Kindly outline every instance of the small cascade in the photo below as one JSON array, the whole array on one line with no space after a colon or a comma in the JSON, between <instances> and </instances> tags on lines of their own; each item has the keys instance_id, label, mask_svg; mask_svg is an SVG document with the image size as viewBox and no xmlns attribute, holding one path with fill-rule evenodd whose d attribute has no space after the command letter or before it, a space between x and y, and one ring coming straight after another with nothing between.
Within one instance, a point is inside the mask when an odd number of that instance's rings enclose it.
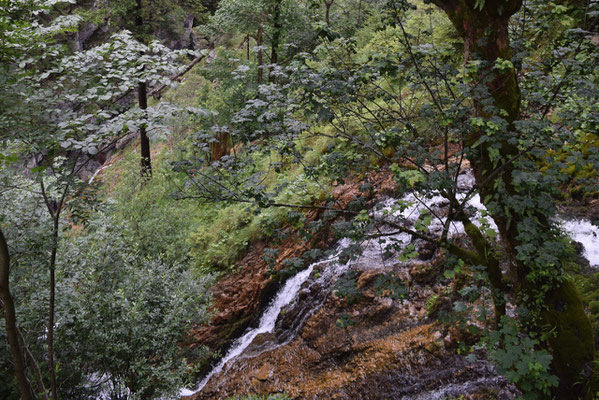
<instances>
[{"instance_id":1,"label":"small cascade","mask_svg":"<svg viewBox=\"0 0 599 400\"><path fill-rule=\"evenodd\" d=\"M589 262L591 266L599 267L599 227L592 224L587 220L568 220L562 219L558 221L562 227L570 236L574 240L582 244L584 248L584 256Z\"/></svg>"},{"instance_id":2,"label":"small cascade","mask_svg":"<svg viewBox=\"0 0 599 400\"><path fill-rule=\"evenodd\" d=\"M193 390L184 389L179 393L183 396L189 396L200 392L212 376L223 370L227 363L242 354L245 350L259 334L272 332L278 317L282 309L296 298L296 296L316 266L323 264L327 264L329 268L337 268L340 273L344 266L336 262L342 250L351 244L349 240L341 240L334 255L324 260L312 264L307 268L286 281L284 285L280 290L264 312L257 327L248 329L245 334L235 341L228 352L204 379L200 383L197 388Z\"/></svg>"}]
</instances>

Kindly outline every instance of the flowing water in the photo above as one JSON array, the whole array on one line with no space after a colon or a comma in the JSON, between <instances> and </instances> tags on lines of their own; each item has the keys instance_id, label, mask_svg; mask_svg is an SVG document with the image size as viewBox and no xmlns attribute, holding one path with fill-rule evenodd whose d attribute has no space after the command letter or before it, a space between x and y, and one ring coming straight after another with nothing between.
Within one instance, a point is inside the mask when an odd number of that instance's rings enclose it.
<instances>
[{"instance_id":1,"label":"flowing water","mask_svg":"<svg viewBox=\"0 0 599 400\"><path fill-rule=\"evenodd\" d=\"M570 236L574 240L582 244L584 248L584 256L589 262L591 266L599 267L599 227L592 224L587 220L567 220L563 219L559 221L562 227Z\"/></svg>"},{"instance_id":2,"label":"flowing water","mask_svg":"<svg viewBox=\"0 0 599 400\"><path fill-rule=\"evenodd\" d=\"M286 281L285 285L281 288L270 304L264 312L259 322L258 327L247 330L246 333L235 341L228 352L204 379L202 380L197 388L193 390L183 389L180 394L184 396L192 395L201 391L211 377L221 371L229 361L241 355L245 350L259 334L272 332L281 310L293 300L316 266L323 264L328 264L330 268L339 267L339 263L336 262L342 250L350 244L349 240L342 240L338 246L336 253L330 258L312 264L307 268ZM341 272L339 268L336 268L336 272Z\"/></svg>"},{"instance_id":3,"label":"flowing water","mask_svg":"<svg viewBox=\"0 0 599 400\"><path fill-rule=\"evenodd\" d=\"M410 234L395 231L392 227L385 225L384 221L390 221L410 227L416 223L422 212L426 210L435 216L428 228L430 234L438 236L444 231L446 220L445 214L448 204L447 200L440 196L425 197L415 193L409 193L401 199L387 199L376 205L373 210L373 217L383 221L373 233L379 234L379 238L367 240L361 244L361 256L356 260L352 260L352 264L362 269L368 269L383 266L390 257L385 254L385 249L392 244L398 249L403 248L414 241ZM311 312L322 303L327 291L323 289L348 268L338 261L341 252L353 244L347 239L343 239L337 246L333 256L313 264L287 281L264 312L257 327L249 329L233 343L229 351L194 390L183 389L180 393L183 397L199 393L211 378L226 368L227 363L243 355L257 335L273 332L282 309L294 301L302 289L316 267L324 267L321 276L309 284L313 286L313 291L325 293L316 304L312 303ZM564 230L570 234L573 239L583 244L585 257L589 260L591 265L599 265L599 228L584 220L574 221L558 220ZM485 216L485 208L481 202L479 195L474 195L467 201L467 207L474 223L482 228L498 230L492 219ZM277 345L283 344L292 339L309 315L311 311L304 310L292 315L295 320L288 324ZM423 396L409 397L415 400L425 399L438 399L458 393L465 388L451 385L433 392L422 393ZM464 199L466 191L470 189L475 182L471 173L463 173L458 180L458 187L462 192L460 200ZM447 228L449 237L464 233L464 226L459 222L451 222Z\"/></svg>"}]
</instances>

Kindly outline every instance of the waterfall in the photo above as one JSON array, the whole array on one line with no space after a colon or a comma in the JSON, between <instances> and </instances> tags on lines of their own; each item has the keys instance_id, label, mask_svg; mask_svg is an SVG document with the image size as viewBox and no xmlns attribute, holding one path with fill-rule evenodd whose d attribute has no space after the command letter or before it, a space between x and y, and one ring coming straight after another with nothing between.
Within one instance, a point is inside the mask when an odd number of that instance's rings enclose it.
<instances>
[{"instance_id":1,"label":"waterfall","mask_svg":"<svg viewBox=\"0 0 599 400\"><path fill-rule=\"evenodd\" d=\"M561 219L557 222L562 226L563 230L569 234L572 239L582 244L584 248L584 257L589 261L591 266L599 267L599 227L592 224L587 220L571 220Z\"/></svg>"},{"instance_id":2,"label":"waterfall","mask_svg":"<svg viewBox=\"0 0 599 400\"><path fill-rule=\"evenodd\" d=\"M189 396L200 392L212 376L222 371L226 364L240 355L252 342L259 334L272 332L276 321L282 309L293 301L305 282L309 277L315 267L326 263L331 268L336 269L338 273L344 266L337 263L338 258L341 252L350 244L350 240L344 239L339 244L334 255L324 260L314 263L291 278L287 280L283 287L281 288L264 312L257 327L249 329L239 338L234 342L228 352L204 379L200 383L197 388L193 390L184 389L179 393L183 396Z\"/></svg>"},{"instance_id":3,"label":"waterfall","mask_svg":"<svg viewBox=\"0 0 599 400\"><path fill-rule=\"evenodd\" d=\"M337 262L342 251L353 244L349 239L344 239L339 242L333 256L312 264L288 280L265 310L256 328L250 328L234 342L228 352L194 390L182 389L180 395L189 396L199 393L211 378L223 370L229 362L239 357L259 334L273 332L277 319L283 308L292 303L312 273L315 267L325 264L326 266L318 283L323 284L344 272L348 266ZM414 224L425 209L440 217L434 218L428 228L430 234L439 236L443 230L446 219L441 211L448 206L448 200L433 193L429 197L416 193L409 193L400 199L390 198L380 202L373 208L373 218L397 222L410 226ZM387 233L384 237L364 241L361 245L361 259L350 261L364 269L377 267L385 264L383 250L393 243L402 248L411 243L413 239L410 234L398 232L384 224L376 231ZM557 221L566 232L570 233L573 239L583 244L585 251L584 255L592 265L599 265L599 228L586 221L567 221L561 219ZM471 196L467 203L474 225L497 231L497 227L491 218L486 215L486 210L478 194ZM459 201L465 200L465 193L474 185L474 179L470 171L459 176L458 187L461 192L458 196ZM448 232L450 237L464 233L462 222L451 221ZM441 398L447 393L440 390L433 398Z\"/></svg>"}]
</instances>

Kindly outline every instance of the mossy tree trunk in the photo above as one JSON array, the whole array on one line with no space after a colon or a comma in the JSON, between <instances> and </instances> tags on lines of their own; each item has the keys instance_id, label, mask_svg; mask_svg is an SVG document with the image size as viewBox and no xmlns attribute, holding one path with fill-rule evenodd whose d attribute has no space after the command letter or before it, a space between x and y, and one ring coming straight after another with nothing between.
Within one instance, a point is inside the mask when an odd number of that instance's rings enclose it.
<instances>
[{"instance_id":1,"label":"mossy tree trunk","mask_svg":"<svg viewBox=\"0 0 599 400\"><path fill-rule=\"evenodd\" d=\"M525 221L523 215L511 205L510 198L519 194L513 182L514 165L511 161L518 157L518 149L509 138L516 139L513 123L520 119L521 96L515 68L492 69L498 59L511 60L512 56L508 30L509 18L522 7L522 0L486 0L481 8L477 0L433 0L447 15L464 41L465 62L475 59L483 61L486 65L480 73L481 78L486 77L487 88L495 107L501 112L508 125L508 131L498 143L485 142L473 147L485 133L481 131L470 131L466 145L471 148L470 160L478 186L486 205L493 203L494 207L489 207L492 216L498 226L503 245L510 264L510 274L517 296L530 299L538 295L538 288L530 278L532 267L529 263L518 258L518 246L522 245L518 229ZM591 370L595 349L592 329L576 290L568 280L555 280L551 288L544 292L542 302L545 308L539 311L533 330L553 331L548 340L548 349L553 357L553 372L560 378L560 383L554 394L561 399L577 399L590 392L585 384L593 380ZM536 229L548 231L549 224L545 215L538 212L527 220L535 222ZM491 117L489 111L481 102L474 99L475 111L478 116ZM501 162L491 154L495 149L499 150Z\"/></svg>"}]
</instances>

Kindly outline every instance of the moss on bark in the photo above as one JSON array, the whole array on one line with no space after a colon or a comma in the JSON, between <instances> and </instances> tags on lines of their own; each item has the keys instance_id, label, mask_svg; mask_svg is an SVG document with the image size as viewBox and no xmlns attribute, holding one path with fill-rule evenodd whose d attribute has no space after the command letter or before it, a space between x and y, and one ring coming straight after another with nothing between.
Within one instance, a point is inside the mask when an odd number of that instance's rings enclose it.
<instances>
[{"instance_id":1,"label":"moss on bark","mask_svg":"<svg viewBox=\"0 0 599 400\"><path fill-rule=\"evenodd\" d=\"M549 342L552 351L554 372L561 380L556 394L562 399L575 399L586 392L585 388L592 388L593 394L598 389L593 379L592 362L595 356L595 346L592 327L583 307L579 294L571 281L567 280L547 294L546 301L547 308L542 314L542 320L548 324L547 329L550 333Z\"/></svg>"}]
</instances>

